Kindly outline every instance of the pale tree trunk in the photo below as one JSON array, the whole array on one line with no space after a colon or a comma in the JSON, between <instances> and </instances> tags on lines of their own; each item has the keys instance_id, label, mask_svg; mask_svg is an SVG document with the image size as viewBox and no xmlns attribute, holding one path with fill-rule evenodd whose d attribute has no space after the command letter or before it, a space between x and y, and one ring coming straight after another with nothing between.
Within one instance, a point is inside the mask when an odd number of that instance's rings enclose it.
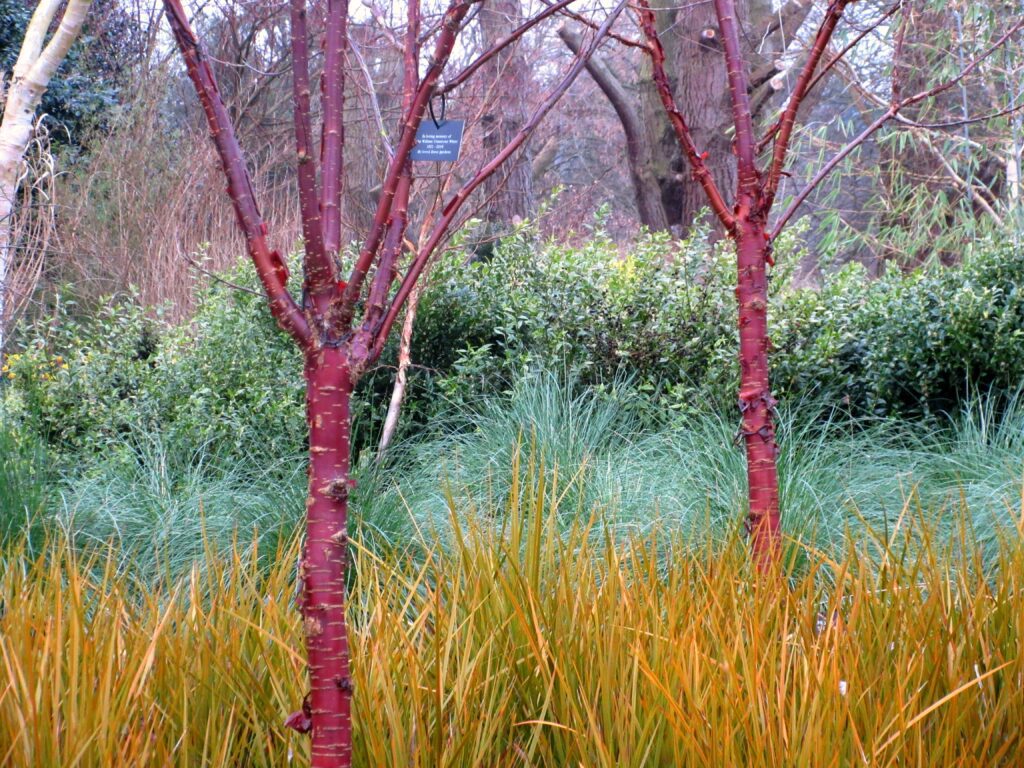
<instances>
[{"instance_id":1,"label":"pale tree trunk","mask_svg":"<svg viewBox=\"0 0 1024 768\"><path fill-rule=\"evenodd\" d=\"M35 112L53 76L81 31L91 0L69 0L57 30L47 43L46 35L61 4L61 0L42 0L31 18L8 88L0 131L0 350L6 342L6 322L8 314L7 283L13 260L12 221L24 154L32 138Z\"/></svg>"},{"instance_id":2,"label":"pale tree trunk","mask_svg":"<svg viewBox=\"0 0 1024 768\"><path fill-rule=\"evenodd\" d=\"M418 283L411 292L405 310L405 315L399 341L398 361L396 379L382 431L378 449L378 462L383 456L395 434L407 387L408 369L411 363L411 343L416 314L423 287L422 283Z\"/></svg>"}]
</instances>

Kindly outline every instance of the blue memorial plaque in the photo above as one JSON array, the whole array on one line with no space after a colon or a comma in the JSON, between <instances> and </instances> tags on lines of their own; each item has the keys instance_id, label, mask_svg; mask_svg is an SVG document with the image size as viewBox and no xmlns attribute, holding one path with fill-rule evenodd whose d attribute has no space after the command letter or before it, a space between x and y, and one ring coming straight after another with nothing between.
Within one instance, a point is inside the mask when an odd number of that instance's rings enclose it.
<instances>
[{"instance_id":1,"label":"blue memorial plaque","mask_svg":"<svg viewBox=\"0 0 1024 768\"><path fill-rule=\"evenodd\" d=\"M420 125L417 131L415 144L411 151L410 159L416 161L433 161L437 162L454 161L458 159L460 152L465 120L447 120L437 123L430 120L424 120Z\"/></svg>"}]
</instances>

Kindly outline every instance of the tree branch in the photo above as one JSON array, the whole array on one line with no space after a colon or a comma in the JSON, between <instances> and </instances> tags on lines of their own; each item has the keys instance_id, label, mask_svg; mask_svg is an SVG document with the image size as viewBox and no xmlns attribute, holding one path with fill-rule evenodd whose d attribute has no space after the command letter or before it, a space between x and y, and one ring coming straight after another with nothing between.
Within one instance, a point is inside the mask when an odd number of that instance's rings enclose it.
<instances>
[{"instance_id":1,"label":"tree branch","mask_svg":"<svg viewBox=\"0 0 1024 768\"><path fill-rule=\"evenodd\" d=\"M446 95L461 85L489 60L514 43L530 29L542 21L566 7L576 0L559 0L561 1L548 6L542 11L521 24L507 36L499 40L436 91L437 95Z\"/></svg>"},{"instance_id":2,"label":"tree branch","mask_svg":"<svg viewBox=\"0 0 1024 768\"><path fill-rule=\"evenodd\" d=\"M187 69L205 113L212 137L228 181L228 193L233 203L240 227L245 235L249 253L268 298L271 312L280 326L304 348L309 344L311 335L307 321L286 287L288 271L279 254L270 249L267 240L267 228L259 212L250 178L223 101L220 96L212 69L205 57L179 0L164 0L164 5L173 34L185 61Z\"/></svg>"},{"instance_id":3,"label":"tree branch","mask_svg":"<svg viewBox=\"0 0 1024 768\"><path fill-rule=\"evenodd\" d=\"M376 328L370 329L373 338L370 359L374 360L380 355L391 328L409 295L437 247L444 238L451 223L462 206L473 191L523 145L539 124L565 93L584 68L586 62L596 51L605 39L610 28L625 7L628 0L620 0L597 31L583 55L577 56L572 67L548 95L508 144L463 185L444 207L424 245L419 250L402 281L382 321Z\"/></svg>"},{"instance_id":4,"label":"tree branch","mask_svg":"<svg viewBox=\"0 0 1024 768\"><path fill-rule=\"evenodd\" d=\"M820 61L850 0L834 0L830 4L816 35L810 52L781 117L772 155L772 162L767 178L765 192L765 210L771 210L784 167L790 139L794 128L798 111L807 93Z\"/></svg>"},{"instance_id":5,"label":"tree branch","mask_svg":"<svg viewBox=\"0 0 1024 768\"><path fill-rule=\"evenodd\" d=\"M630 172L636 191L636 201L642 224L654 229L668 229L669 224L662 204L660 192L649 171L652 161L650 150L645 141L642 122L630 96L607 63L595 54L585 61L586 70L604 94L618 116L625 137L627 158ZM574 55L580 55L584 43L579 35L563 25L558 29L558 35Z\"/></svg>"},{"instance_id":6,"label":"tree branch","mask_svg":"<svg viewBox=\"0 0 1024 768\"><path fill-rule=\"evenodd\" d=\"M310 296L315 299L332 289L334 280L334 264L327 255L324 246L316 176L316 167L312 152L312 132L310 114L310 82L305 0L290 0L290 33L292 57L295 138L296 142L298 192L302 221L305 257L304 266L305 287Z\"/></svg>"},{"instance_id":7,"label":"tree branch","mask_svg":"<svg viewBox=\"0 0 1024 768\"><path fill-rule=\"evenodd\" d=\"M741 191L752 191L759 183L755 159L755 147L745 62L740 46L740 39L734 0L714 0L715 11L722 35L735 129L735 137L734 144L737 156L738 186Z\"/></svg>"},{"instance_id":8,"label":"tree branch","mask_svg":"<svg viewBox=\"0 0 1024 768\"><path fill-rule=\"evenodd\" d=\"M321 204L324 248L329 259L335 256L340 249L341 219L340 211L343 188L344 115L345 83L344 60L348 42L347 26L348 0L327 0L327 17L324 44L324 70L321 79L323 117L321 155L321 181L322 185Z\"/></svg>"},{"instance_id":9,"label":"tree branch","mask_svg":"<svg viewBox=\"0 0 1024 768\"><path fill-rule=\"evenodd\" d=\"M665 54L658 35L655 16L647 0L638 0L638 6L641 28L648 42L648 51L652 64L652 77L679 144L691 166L694 178L703 188L708 198L712 210L721 222L726 232L731 233L735 230L735 220L726 201L714 181L705 163L705 155L699 152L694 142L691 131L685 119L677 106L665 68Z\"/></svg>"},{"instance_id":10,"label":"tree branch","mask_svg":"<svg viewBox=\"0 0 1024 768\"><path fill-rule=\"evenodd\" d=\"M897 3L889 8L884 14L853 38L849 43L836 53L830 56L828 62L820 68L808 86L805 95L810 94L823 78L853 49L866 37L873 32L885 21L901 9L901 3ZM760 154L774 139L780 128L780 121L776 121L759 141L757 147L757 153Z\"/></svg>"}]
</instances>

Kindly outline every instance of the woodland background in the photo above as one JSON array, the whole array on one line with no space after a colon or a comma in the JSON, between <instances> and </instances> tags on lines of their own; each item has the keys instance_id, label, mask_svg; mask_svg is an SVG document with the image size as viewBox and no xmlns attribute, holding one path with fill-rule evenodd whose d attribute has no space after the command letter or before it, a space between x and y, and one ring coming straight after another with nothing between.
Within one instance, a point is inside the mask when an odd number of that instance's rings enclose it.
<instances>
[{"instance_id":1,"label":"woodland background","mask_svg":"<svg viewBox=\"0 0 1024 768\"><path fill-rule=\"evenodd\" d=\"M577 702L575 690L615 691L628 683L603 678L535 680L509 659L582 671L630 667L619 653L657 638L671 593L690 595L678 622L696 637L711 604L732 606L702 641L730 665L754 670L757 646L731 648L721 637L777 638L793 617L839 616L846 572L851 605L886 591L864 562L900 563L888 587L929 582L920 599L856 637L800 624L812 661L844 659L820 674L832 692L858 668L866 695L843 711L880 754L949 762L970 751L985 765L1024 751L1015 730L1024 700L994 677L940 713L931 733L947 734L932 753L916 740L886 741L929 705L1006 660L1019 675L1021 489L1024 485L1024 266L1021 162L1024 140L1024 50L1015 40L961 83L880 130L814 192L797 224L776 245L771 304L773 386L779 398L783 516L788 536L811 544L791 561L801 585L771 610L736 592L720 563L739 537L746 480L736 437L735 261L681 158L632 26L624 21L521 153L480 191L425 282L412 337L409 383L396 436L380 447L399 354L396 337L355 395L353 511L362 554L353 579L356 604L414 606L366 620L390 665L360 667L357 700L357 753L367 765L399 764L420 743L423 765L536 764L507 757L520 747L545 764L645 765L640 743L658 743L666 766L697 752L725 761L796 760L799 744L823 757L859 755L845 719L804 740L830 699L803 698L781 742L767 719L701 744L685 727L643 720L684 679L719 698L714 722L738 722L762 700L714 659L698 686L683 661L649 652L638 702L613 724ZM0 739L27 762L70 753L75 732L19 726L33 698L28 668L47 681L36 638L49 601L70 603L67 572L84 573L84 591L138 608L135 589L152 590L152 605L179 606L174 584L191 584L176 623L135 612L138 666L110 686L143 699L164 758L193 748L206 764L279 764L302 745L276 723L301 695L301 664L265 638L297 637L295 611L285 611L305 490L302 359L272 323L249 266L204 120L156 7L132 0L100 0L43 102L13 221L15 253L0 392L0 536L10 567L0 583L0 607L37 585L23 612L0 613L9 683L0 693ZM287 4L217 0L192 6L276 240L299 252L301 229L293 169ZM410 239L447 189L508 140L578 45L584 22L570 16L528 35L475 81L446 95L446 115L468 120L462 159L453 166L418 164ZM401 102L400 9L372 0L352 5L342 241L353 242L368 227ZM864 40L807 103L782 197L794 196L843 142L861 131L887 103L892 64L891 3L866 0L853 5L834 46ZM658 10L675 88L717 181L732 187L731 116L710 4L682 2ZM953 75L1024 10L1017 2L920 2L904 47L908 91ZM741 5L759 125L779 114L822 4L744 0ZM181 682L169 661L142 687L150 638L171 661L197 647L165 629L206 624L189 612L211 594L250 623L217 613L222 631L187 678L198 704L219 712L238 665L258 666L258 685L231 699L239 716L207 740L176 735L204 714L174 709ZM528 569L483 581L469 603L513 627L506 647L486 649L509 676L496 683L468 651L452 665L433 628L442 616L487 637L492 625L458 609L459 573L479 575L491 556L513 563L529 539ZM647 640L617 633L614 650L596 611L565 612L578 584L603 611L616 599L596 587L618 572L669 575L647 594ZM455 58L466 62L544 4L531 0L493 0L480 10ZM0 0L0 74L10 71L32 9L24 0ZM897 653L919 697L894 678L887 640L912 632L936 642ZM554 652L533 646L523 606L536 596ZM484 715L421 695L426 689L463 691L452 700L493 702ZM99 766L130 741L97 740L81 747ZM951 563L961 567L954 606L940 603ZM522 532L511 544L486 538L493 521ZM604 663L568 641L581 625ZM106 631L85 608L77 618L89 638ZM667 552L701 550L680 571ZM459 748L446 740L454 721L469 735ZM620 562L604 544L633 541ZM35 723L60 719L38 706ZM780 697L799 691L779 676ZM323 62L313 40L313 78ZM355 639L369 654L371 630Z\"/></svg>"}]
</instances>

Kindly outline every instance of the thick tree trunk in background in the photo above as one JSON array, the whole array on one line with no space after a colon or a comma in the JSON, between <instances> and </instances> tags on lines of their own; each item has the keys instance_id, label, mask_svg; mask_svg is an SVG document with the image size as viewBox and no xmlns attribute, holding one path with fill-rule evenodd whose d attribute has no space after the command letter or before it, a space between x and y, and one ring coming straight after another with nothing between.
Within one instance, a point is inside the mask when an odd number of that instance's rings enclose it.
<instances>
[{"instance_id":1,"label":"thick tree trunk in background","mask_svg":"<svg viewBox=\"0 0 1024 768\"><path fill-rule=\"evenodd\" d=\"M483 130L482 143L485 155L492 156L511 141L529 114L530 73L522 53L516 45L500 51L481 71L481 85L486 89L485 96L488 108L481 120ZM508 162L502 172L493 174L483 184L485 201L484 217L489 223L500 226L530 216L533 210L532 160L528 152L520 152ZM523 19L519 0L490 0L481 4L478 16L482 31L484 48L490 48L513 32Z\"/></svg>"},{"instance_id":2,"label":"thick tree trunk in background","mask_svg":"<svg viewBox=\"0 0 1024 768\"><path fill-rule=\"evenodd\" d=\"M631 96L623 86L608 63L602 58L596 56L587 61L586 70L597 84L617 114L624 133L628 169L633 187L640 224L653 231L665 231L671 226L662 202L659 181L655 174L658 161L653 154L653 147L644 124ZM579 35L564 25L557 33L574 55L578 55L584 44Z\"/></svg>"},{"instance_id":3,"label":"thick tree trunk in background","mask_svg":"<svg viewBox=\"0 0 1024 768\"><path fill-rule=\"evenodd\" d=\"M0 350L6 342L7 298L7 281L13 258L11 236L12 221L23 157L33 134L35 112L53 76L81 31L91 0L69 0L58 27L47 44L46 35L61 4L61 0L42 0L31 19L8 86L2 121L0 125Z\"/></svg>"},{"instance_id":4,"label":"thick tree trunk in background","mask_svg":"<svg viewBox=\"0 0 1024 768\"><path fill-rule=\"evenodd\" d=\"M307 353L306 369L309 440L309 489L307 503L307 534L300 569L304 589L302 611L312 689L309 702L315 730L311 765L315 768L328 768L350 764L352 683L350 672L350 656L345 614L345 583L347 551L347 503L350 485L350 401L353 385L347 347L321 347Z\"/></svg>"},{"instance_id":5,"label":"thick tree trunk in background","mask_svg":"<svg viewBox=\"0 0 1024 768\"><path fill-rule=\"evenodd\" d=\"M671 229L685 235L695 224L698 213L708 206L707 196L682 153L675 132L664 111L646 56L632 85L640 96L630 97L605 62L595 61L587 69L617 112L625 134L631 176L641 222L654 230ZM700 3L664 3L653 11L676 103L685 105L686 119L698 150L706 154L705 167L719 190L735 189L737 177L732 145L733 125L721 36L712 2ZM738 4L737 13L745 59L751 66L750 95L752 117L756 122L777 93L773 78L778 72L778 63L814 4L806 0L789 0L777 8L773 0L747 0ZM573 36L560 33L568 48L573 49ZM709 222L718 227L721 223L713 217Z\"/></svg>"},{"instance_id":6,"label":"thick tree trunk in background","mask_svg":"<svg viewBox=\"0 0 1024 768\"><path fill-rule=\"evenodd\" d=\"M667 68L677 103L685 105L687 120L698 148L707 154L706 165L718 189L734 189L736 185L736 161L731 149L732 117L725 66L715 13L709 2L657 13L659 32L666 54ZM707 206L707 198L702 188L693 178L690 167L680 151L676 136L666 117L648 66L644 66L639 83L641 121L646 133L645 141L653 148L651 154L654 158L653 174L657 180L666 219L670 226L687 233L696 222L698 213Z\"/></svg>"}]
</instances>

